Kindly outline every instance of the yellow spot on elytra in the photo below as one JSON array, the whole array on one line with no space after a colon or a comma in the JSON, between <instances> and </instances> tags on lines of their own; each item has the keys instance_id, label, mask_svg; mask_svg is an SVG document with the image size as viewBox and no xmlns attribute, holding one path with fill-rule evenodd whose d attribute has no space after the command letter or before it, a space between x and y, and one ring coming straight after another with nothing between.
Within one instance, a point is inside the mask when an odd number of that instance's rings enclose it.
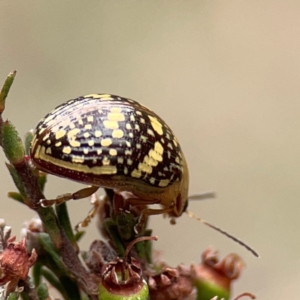
<instances>
[{"instance_id":1,"label":"yellow spot on elytra","mask_svg":"<svg viewBox=\"0 0 300 300\"><path fill-rule=\"evenodd\" d=\"M180 158L177 156L175 160L179 165L180 162Z\"/></svg>"},{"instance_id":2,"label":"yellow spot on elytra","mask_svg":"<svg viewBox=\"0 0 300 300\"><path fill-rule=\"evenodd\" d=\"M104 100L113 100L113 99L110 94L90 94L83 97L86 98L92 98Z\"/></svg>"},{"instance_id":3,"label":"yellow spot on elytra","mask_svg":"<svg viewBox=\"0 0 300 300\"><path fill-rule=\"evenodd\" d=\"M154 145L154 150L160 154L163 154L163 150L164 151L162 146L160 142L156 141Z\"/></svg>"},{"instance_id":4,"label":"yellow spot on elytra","mask_svg":"<svg viewBox=\"0 0 300 300\"><path fill-rule=\"evenodd\" d=\"M72 158L72 162L75 163L80 163L80 164L84 162L84 158L80 156L73 156Z\"/></svg>"},{"instance_id":5,"label":"yellow spot on elytra","mask_svg":"<svg viewBox=\"0 0 300 300\"><path fill-rule=\"evenodd\" d=\"M110 108L110 111L113 113L121 113L122 110L121 107L118 107L114 106Z\"/></svg>"},{"instance_id":6,"label":"yellow spot on elytra","mask_svg":"<svg viewBox=\"0 0 300 300\"><path fill-rule=\"evenodd\" d=\"M131 124L130 123L126 123L126 129L131 130L132 128Z\"/></svg>"},{"instance_id":7,"label":"yellow spot on elytra","mask_svg":"<svg viewBox=\"0 0 300 300\"><path fill-rule=\"evenodd\" d=\"M131 147L131 143L128 141L126 141L127 148L128 146L130 148Z\"/></svg>"},{"instance_id":8,"label":"yellow spot on elytra","mask_svg":"<svg viewBox=\"0 0 300 300\"><path fill-rule=\"evenodd\" d=\"M125 117L123 113L117 112L110 112L112 113L108 113L107 116L108 120L113 121L119 122L120 121L125 121Z\"/></svg>"},{"instance_id":9,"label":"yellow spot on elytra","mask_svg":"<svg viewBox=\"0 0 300 300\"><path fill-rule=\"evenodd\" d=\"M86 124L84 128L88 130L91 130L92 129L92 125L90 124Z\"/></svg>"},{"instance_id":10,"label":"yellow spot on elytra","mask_svg":"<svg viewBox=\"0 0 300 300\"><path fill-rule=\"evenodd\" d=\"M66 131L62 129L58 131L57 131L55 135L55 139L59 139L63 137L64 135L65 137Z\"/></svg>"},{"instance_id":11,"label":"yellow spot on elytra","mask_svg":"<svg viewBox=\"0 0 300 300\"><path fill-rule=\"evenodd\" d=\"M42 140L45 141L49 138L50 134L48 132L43 138Z\"/></svg>"},{"instance_id":12,"label":"yellow spot on elytra","mask_svg":"<svg viewBox=\"0 0 300 300\"><path fill-rule=\"evenodd\" d=\"M131 156L132 154L132 150L128 149L126 149L124 154L127 155Z\"/></svg>"},{"instance_id":13,"label":"yellow spot on elytra","mask_svg":"<svg viewBox=\"0 0 300 300\"><path fill-rule=\"evenodd\" d=\"M163 159L163 157L157 152L152 149L150 149L149 154L148 152L149 157L156 161L161 162Z\"/></svg>"},{"instance_id":14,"label":"yellow spot on elytra","mask_svg":"<svg viewBox=\"0 0 300 300\"><path fill-rule=\"evenodd\" d=\"M84 148L83 151L83 152L86 156L89 152L89 149L88 148Z\"/></svg>"},{"instance_id":15,"label":"yellow spot on elytra","mask_svg":"<svg viewBox=\"0 0 300 300\"><path fill-rule=\"evenodd\" d=\"M60 141L56 143L55 142L55 146L58 147L62 145L61 141Z\"/></svg>"},{"instance_id":16,"label":"yellow spot on elytra","mask_svg":"<svg viewBox=\"0 0 300 300\"><path fill-rule=\"evenodd\" d=\"M67 134L68 139L73 139L81 130L77 128L70 130Z\"/></svg>"},{"instance_id":17,"label":"yellow spot on elytra","mask_svg":"<svg viewBox=\"0 0 300 300\"><path fill-rule=\"evenodd\" d=\"M99 130L96 130L95 133L95 137L100 137L102 134L103 133Z\"/></svg>"},{"instance_id":18,"label":"yellow spot on elytra","mask_svg":"<svg viewBox=\"0 0 300 300\"><path fill-rule=\"evenodd\" d=\"M103 124L105 128L110 129L118 129L119 127L118 123L115 121L106 120L102 122L104 123Z\"/></svg>"},{"instance_id":19,"label":"yellow spot on elytra","mask_svg":"<svg viewBox=\"0 0 300 300\"><path fill-rule=\"evenodd\" d=\"M46 154L50 154L51 156L52 152L52 151L50 147L49 146L46 150Z\"/></svg>"},{"instance_id":20,"label":"yellow spot on elytra","mask_svg":"<svg viewBox=\"0 0 300 300\"><path fill-rule=\"evenodd\" d=\"M176 148L178 145L178 143L176 138L174 136L173 142Z\"/></svg>"},{"instance_id":21,"label":"yellow spot on elytra","mask_svg":"<svg viewBox=\"0 0 300 300\"><path fill-rule=\"evenodd\" d=\"M116 156L117 154L117 150L115 149L111 149L110 148L109 153L111 156Z\"/></svg>"},{"instance_id":22,"label":"yellow spot on elytra","mask_svg":"<svg viewBox=\"0 0 300 300\"><path fill-rule=\"evenodd\" d=\"M102 154L102 149L97 149L97 154L100 155Z\"/></svg>"},{"instance_id":23,"label":"yellow spot on elytra","mask_svg":"<svg viewBox=\"0 0 300 300\"><path fill-rule=\"evenodd\" d=\"M144 118L140 118L140 122L143 124L145 124L145 119Z\"/></svg>"},{"instance_id":24,"label":"yellow spot on elytra","mask_svg":"<svg viewBox=\"0 0 300 300\"><path fill-rule=\"evenodd\" d=\"M138 168L139 171L144 172L148 174L151 174L152 172L152 167L145 163L139 163Z\"/></svg>"},{"instance_id":25,"label":"yellow spot on elytra","mask_svg":"<svg viewBox=\"0 0 300 300\"><path fill-rule=\"evenodd\" d=\"M80 142L73 139L69 141L70 146L74 147L78 147L82 144Z\"/></svg>"},{"instance_id":26,"label":"yellow spot on elytra","mask_svg":"<svg viewBox=\"0 0 300 300\"><path fill-rule=\"evenodd\" d=\"M88 143L88 145L92 147L94 144L94 140L89 140Z\"/></svg>"},{"instance_id":27,"label":"yellow spot on elytra","mask_svg":"<svg viewBox=\"0 0 300 300\"><path fill-rule=\"evenodd\" d=\"M115 129L114 131L113 129L112 136L114 138L122 138L124 136L124 132L123 131L119 129Z\"/></svg>"},{"instance_id":28,"label":"yellow spot on elytra","mask_svg":"<svg viewBox=\"0 0 300 300\"><path fill-rule=\"evenodd\" d=\"M88 138L90 135L90 133L88 132L86 132L83 134L84 138Z\"/></svg>"},{"instance_id":29,"label":"yellow spot on elytra","mask_svg":"<svg viewBox=\"0 0 300 300\"><path fill-rule=\"evenodd\" d=\"M128 169L125 165L124 170L124 174L128 174Z\"/></svg>"},{"instance_id":30,"label":"yellow spot on elytra","mask_svg":"<svg viewBox=\"0 0 300 300\"><path fill-rule=\"evenodd\" d=\"M72 129L76 128L75 127L75 124L71 122L69 124L69 128Z\"/></svg>"},{"instance_id":31,"label":"yellow spot on elytra","mask_svg":"<svg viewBox=\"0 0 300 300\"><path fill-rule=\"evenodd\" d=\"M124 158L123 157L119 157L118 156L117 161L119 164L123 164L124 162Z\"/></svg>"},{"instance_id":32,"label":"yellow spot on elytra","mask_svg":"<svg viewBox=\"0 0 300 300\"><path fill-rule=\"evenodd\" d=\"M87 117L87 121L89 122L93 122L94 118L92 115L91 115Z\"/></svg>"},{"instance_id":33,"label":"yellow spot on elytra","mask_svg":"<svg viewBox=\"0 0 300 300\"><path fill-rule=\"evenodd\" d=\"M142 115L143 114L139 111L136 111L137 116L138 115Z\"/></svg>"},{"instance_id":34,"label":"yellow spot on elytra","mask_svg":"<svg viewBox=\"0 0 300 300\"><path fill-rule=\"evenodd\" d=\"M106 139L102 139L100 143L101 143L101 146L106 147L111 145L112 143L112 139L108 138L104 138Z\"/></svg>"},{"instance_id":35,"label":"yellow spot on elytra","mask_svg":"<svg viewBox=\"0 0 300 300\"><path fill-rule=\"evenodd\" d=\"M160 180L159 185L160 187L164 187L168 186L168 185L170 182L170 180L166 179L162 180Z\"/></svg>"},{"instance_id":36,"label":"yellow spot on elytra","mask_svg":"<svg viewBox=\"0 0 300 300\"><path fill-rule=\"evenodd\" d=\"M142 176L141 171L134 169L131 174L131 177L138 178L140 178Z\"/></svg>"},{"instance_id":37,"label":"yellow spot on elytra","mask_svg":"<svg viewBox=\"0 0 300 300\"><path fill-rule=\"evenodd\" d=\"M141 144L139 143L137 143L136 146L137 149L141 149Z\"/></svg>"},{"instance_id":38,"label":"yellow spot on elytra","mask_svg":"<svg viewBox=\"0 0 300 300\"><path fill-rule=\"evenodd\" d=\"M132 165L133 162L132 159L128 158L127 161L127 163L129 166Z\"/></svg>"},{"instance_id":39,"label":"yellow spot on elytra","mask_svg":"<svg viewBox=\"0 0 300 300\"><path fill-rule=\"evenodd\" d=\"M146 136L142 135L140 137L143 143L146 143L148 139Z\"/></svg>"},{"instance_id":40,"label":"yellow spot on elytra","mask_svg":"<svg viewBox=\"0 0 300 300\"><path fill-rule=\"evenodd\" d=\"M49 145L51 144L51 140L48 139L46 142L48 146Z\"/></svg>"},{"instance_id":41,"label":"yellow spot on elytra","mask_svg":"<svg viewBox=\"0 0 300 300\"><path fill-rule=\"evenodd\" d=\"M155 131L160 135L162 135L163 134L162 125L157 119L158 118L153 117L149 115L149 118L152 126Z\"/></svg>"},{"instance_id":42,"label":"yellow spot on elytra","mask_svg":"<svg viewBox=\"0 0 300 300\"><path fill-rule=\"evenodd\" d=\"M169 142L167 145L169 148L173 150L173 147L171 143Z\"/></svg>"},{"instance_id":43,"label":"yellow spot on elytra","mask_svg":"<svg viewBox=\"0 0 300 300\"><path fill-rule=\"evenodd\" d=\"M155 137L153 130L152 130L148 128L147 131L148 134L154 137Z\"/></svg>"},{"instance_id":44,"label":"yellow spot on elytra","mask_svg":"<svg viewBox=\"0 0 300 300\"><path fill-rule=\"evenodd\" d=\"M137 124L135 124L135 129L138 131L140 131L140 126Z\"/></svg>"},{"instance_id":45,"label":"yellow spot on elytra","mask_svg":"<svg viewBox=\"0 0 300 300\"><path fill-rule=\"evenodd\" d=\"M129 137L131 138L135 137L134 136L132 132L129 132Z\"/></svg>"},{"instance_id":46,"label":"yellow spot on elytra","mask_svg":"<svg viewBox=\"0 0 300 300\"><path fill-rule=\"evenodd\" d=\"M151 177L150 180L149 180L152 185L156 184L155 183L155 178L153 177Z\"/></svg>"},{"instance_id":47,"label":"yellow spot on elytra","mask_svg":"<svg viewBox=\"0 0 300 300\"><path fill-rule=\"evenodd\" d=\"M167 151L167 153L169 160L171 157L171 153L168 149Z\"/></svg>"},{"instance_id":48,"label":"yellow spot on elytra","mask_svg":"<svg viewBox=\"0 0 300 300\"><path fill-rule=\"evenodd\" d=\"M130 119L131 121L135 121L135 119L134 115L130 115Z\"/></svg>"},{"instance_id":49,"label":"yellow spot on elytra","mask_svg":"<svg viewBox=\"0 0 300 300\"><path fill-rule=\"evenodd\" d=\"M144 162L149 165L154 167L158 165L158 161L156 160L152 157L150 157L146 155L144 158Z\"/></svg>"},{"instance_id":50,"label":"yellow spot on elytra","mask_svg":"<svg viewBox=\"0 0 300 300\"><path fill-rule=\"evenodd\" d=\"M102 164L105 166L110 165L110 159L109 161L108 157L104 157L102 160Z\"/></svg>"}]
</instances>

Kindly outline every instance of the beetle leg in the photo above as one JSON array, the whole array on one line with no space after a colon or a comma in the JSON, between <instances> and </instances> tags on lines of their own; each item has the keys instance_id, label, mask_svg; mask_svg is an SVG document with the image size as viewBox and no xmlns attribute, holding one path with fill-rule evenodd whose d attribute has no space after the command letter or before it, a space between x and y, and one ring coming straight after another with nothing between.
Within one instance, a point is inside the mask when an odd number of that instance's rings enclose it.
<instances>
[{"instance_id":1,"label":"beetle leg","mask_svg":"<svg viewBox=\"0 0 300 300\"><path fill-rule=\"evenodd\" d=\"M70 200L77 200L91 196L92 194L96 192L99 188L98 186L89 186L91 187L84 188L74 193L67 193L59 196L55 199L41 199L40 201L40 205L44 207L52 206L53 204L57 204L57 205Z\"/></svg>"},{"instance_id":2,"label":"beetle leg","mask_svg":"<svg viewBox=\"0 0 300 300\"><path fill-rule=\"evenodd\" d=\"M148 200L146 201L142 199L138 198L130 198L126 199L127 202L132 205L144 205L159 204L160 201L158 200ZM154 214L156 214L155 212Z\"/></svg>"},{"instance_id":3,"label":"beetle leg","mask_svg":"<svg viewBox=\"0 0 300 300\"><path fill-rule=\"evenodd\" d=\"M92 208L89 212L87 216L85 217L83 221L79 222L75 227L75 231L77 232L81 229L88 226L92 220L99 211L104 205L104 197L108 197L106 196L100 198L95 192L91 197L91 201L90 201L93 207Z\"/></svg>"},{"instance_id":4,"label":"beetle leg","mask_svg":"<svg viewBox=\"0 0 300 300\"><path fill-rule=\"evenodd\" d=\"M166 208L156 209L151 209L147 208L143 210L139 218L139 219L138 223L134 226L134 230L136 234L139 234L144 226L144 225L147 220L148 216L152 215L156 215L161 214L168 213L172 211L172 207L164 207Z\"/></svg>"}]
</instances>

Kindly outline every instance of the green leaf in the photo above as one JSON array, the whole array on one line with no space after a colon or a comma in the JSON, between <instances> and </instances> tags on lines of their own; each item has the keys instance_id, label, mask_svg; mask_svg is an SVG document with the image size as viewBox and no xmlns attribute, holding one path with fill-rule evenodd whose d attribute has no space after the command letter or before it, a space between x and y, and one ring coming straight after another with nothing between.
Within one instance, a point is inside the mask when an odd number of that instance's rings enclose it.
<instances>
[{"instance_id":1,"label":"green leaf","mask_svg":"<svg viewBox=\"0 0 300 300\"><path fill-rule=\"evenodd\" d=\"M5 101L9 92L11 86L13 82L16 75L16 71L11 71L13 72L10 72L6 80L5 81L0 93L0 115L2 114L5 108Z\"/></svg>"},{"instance_id":2,"label":"green leaf","mask_svg":"<svg viewBox=\"0 0 300 300\"><path fill-rule=\"evenodd\" d=\"M12 124L11 122L7 121L3 123L2 130L2 146L5 154L10 163L14 165L17 165L25 162L24 157L25 154L23 144L16 129Z\"/></svg>"},{"instance_id":3,"label":"green leaf","mask_svg":"<svg viewBox=\"0 0 300 300\"><path fill-rule=\"evenodd\" d=\"M24 198L27 198L27 195L23 182L14 166L10 164L6 163L6 166L17 188L20 193L20 195L22 198L22 202L24 202ZM10 193L11 197L14 196L16 196L17 193ZM19 200L15 198L13 198L16 200Z\"/></svg>"},{"instance_id":4,"label":"green leaf","mask_svg":"<svg viewBox=\"0 0 300 300\"><path fill-rule=\"evenodd\" d=\"M67 206L66 202L63 203L59 205L56 205L56 210L57 216L61 226L63 227L68 238L73 245L74 247L78 248L77 242L73 232L73 229L70 220L67 208Z\"/></svg>"},{"instance_id":5,"label":"green leaf","mask_svg":"<svg viewBox=\"0 0 300 300\"><path fill-rule=\"evenodd\" d=\"M8 192L8 197L19 202L24 203L24 202L23 198L21 194L16 192Z\"/></svg>"}]
</instances>

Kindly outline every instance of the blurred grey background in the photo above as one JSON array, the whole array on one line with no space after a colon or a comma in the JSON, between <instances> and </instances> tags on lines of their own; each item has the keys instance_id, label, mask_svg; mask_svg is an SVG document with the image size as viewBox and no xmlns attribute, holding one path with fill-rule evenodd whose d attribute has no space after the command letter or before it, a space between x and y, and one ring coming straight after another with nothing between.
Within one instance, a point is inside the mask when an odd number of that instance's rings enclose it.
<instances>
[{"instance_id":1,"label":"blurred grey background","mask_svg":"<svg viewBox=\"0 0 300 300\"><path fill-rule=\"evenodd\" d=\"M250 290L260 299L299 298L300 262L299 212L300 190L300 113L300 41L300 2L291 0L239 1L191 1L145 1L1 1L0 3L0 82L4 81L10 70L17 69L18 74L9 96L4 117L10 119L19 130L22 136L55 106L71 98L86 94L104 92L117 94L135 99L152 108L173 128L181 143L190 167L190 194L211 190L217 191L217 199L190 203L190 210L242 239L260 252L261 258L257 259L232 241L184 215L172 226L160 216L153 217L151 224L159 238L154 247L162 250L167 261L171 264L198 262L202 251L211 244L224 256L230 252L237 252L245 259L247 266L242 278L235 286L235 294ZM30 210L7 198L7 191L16 190L4 165L5 157L0 150L1 214L13 228L13 233L18 235L23 221L35 215ZM46 194L50 197L78 189L81 185L49 176ZM88 200L69 203L74 225L83 218L90 207ZM82 244L83 249L97 236L96 230L90 227Z\"/></svg>"}]
</instances>

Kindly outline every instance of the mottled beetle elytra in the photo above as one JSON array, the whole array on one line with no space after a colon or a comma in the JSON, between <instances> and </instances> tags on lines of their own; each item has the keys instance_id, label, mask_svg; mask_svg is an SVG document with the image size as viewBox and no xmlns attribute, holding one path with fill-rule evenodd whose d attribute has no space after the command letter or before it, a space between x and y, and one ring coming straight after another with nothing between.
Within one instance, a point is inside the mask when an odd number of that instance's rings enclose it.
<instances>
[{"instance_id":1,"label":"mottled beetle elytra","mask_svg":"<svg viewBox=\"0 0 300 300\"><path fill-rule=\"evenodd\" d=\"M131 192L138 197L141 204L161 204L163 209L148 209L144 212L149 215L154 214L167 213L172 217L177 217L181 215L187 206L189 177L187 163L177 139L171 129L157 114L135 101L127 98L109 94L92 94L67 101L67 102L57 107L40 121L36 128L32 142L30 155L33 163L37 168L51 174L80 182L92 186L72 194L67 194L57 198L56 203L72 199L79 199L91 195L100 187L122 190ZM48 201L43 201L44 205L53 204Z\"/></svg>"}]
</instances>

